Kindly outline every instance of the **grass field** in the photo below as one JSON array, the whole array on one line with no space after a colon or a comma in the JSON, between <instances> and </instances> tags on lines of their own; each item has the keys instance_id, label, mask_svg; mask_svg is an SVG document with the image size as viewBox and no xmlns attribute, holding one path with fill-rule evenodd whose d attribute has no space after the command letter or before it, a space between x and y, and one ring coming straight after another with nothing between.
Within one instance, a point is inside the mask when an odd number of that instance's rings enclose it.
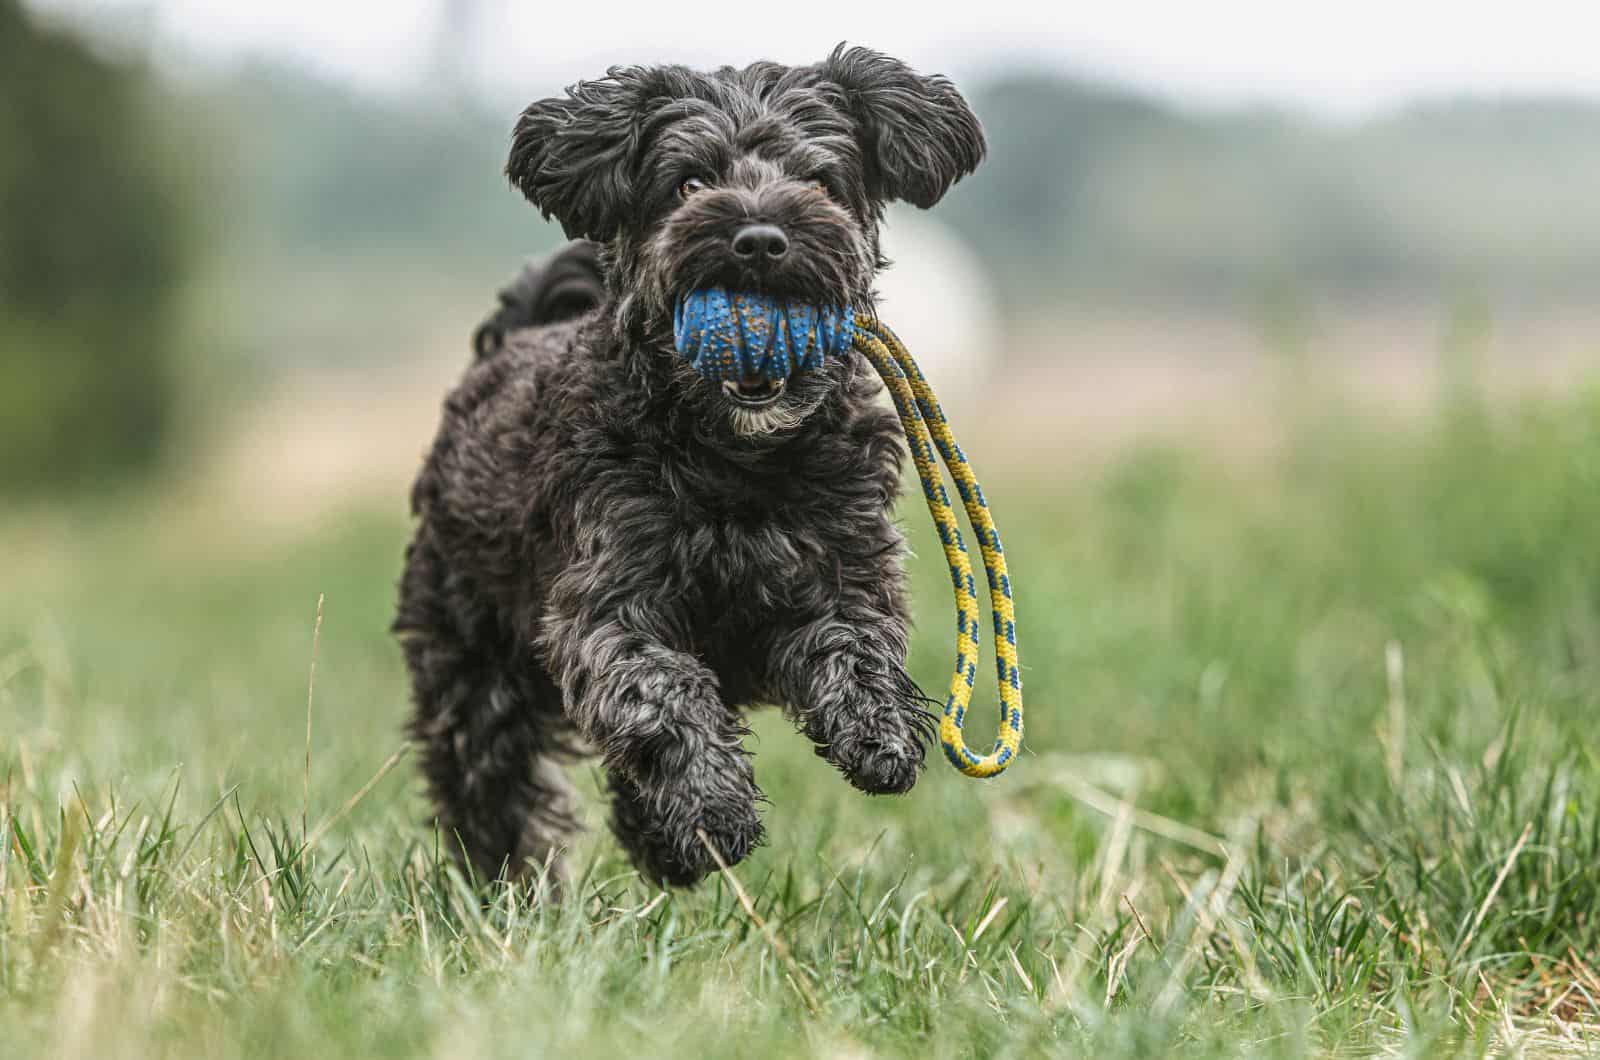
<instances>
[{"instance_id":1,"label":"grass field","mask_svg":"<svg viewBox=\"0 0 1600 1060\"><path fill-rule=\"evenodd\" d=\"M8 1057L481 1056L1089 1056L1534 1053L1591 1051L1600 990L1600 397L1488 410L1467 391L1419 420L1384 423L1337 404L1282 412L1284 444L1246 468L1173 446L1146 445L1093 474L988 476L1018 587L1029 711L1028 754L999 782L973 783L935 761L909 798L871 801L853 792L770 712L755 724L770 844L734 871L753 909L722 879L666 896L640 882L621 859L592 800L572 899L556 908L501 891L481 902L441 859L409 760L383 772L398 748L406 692L397 650L385 632L406 524L395 514L346 513L293 536L252 537L239 513L183 514L181 502L147 499L0 516L0 1052ZM922 511L905 508L920 551L914 673L936 688L949 667L949 598ZM324 595L307 770L307 684L318 595Z\"/></svg>"}]
</instances>

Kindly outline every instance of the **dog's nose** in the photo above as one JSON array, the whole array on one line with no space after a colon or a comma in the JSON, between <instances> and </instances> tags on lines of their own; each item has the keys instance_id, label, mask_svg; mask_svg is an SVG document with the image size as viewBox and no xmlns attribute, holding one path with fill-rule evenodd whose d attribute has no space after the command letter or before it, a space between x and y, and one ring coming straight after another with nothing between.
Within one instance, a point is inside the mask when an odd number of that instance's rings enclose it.
<instances>
[{"instance_id":1,"label":"dog's nose","mask_svg":"<svg viewBox=\"0 0 1600 1060\"><path fill-rule=\"evenodd\" d=\"M785 256L789 246L788 238L782 229L772 224L755 224L743 227L733 237L732 248L735 255L741 259L753 262L763 259L775 260Z\"/></svg>"}]
</instances>

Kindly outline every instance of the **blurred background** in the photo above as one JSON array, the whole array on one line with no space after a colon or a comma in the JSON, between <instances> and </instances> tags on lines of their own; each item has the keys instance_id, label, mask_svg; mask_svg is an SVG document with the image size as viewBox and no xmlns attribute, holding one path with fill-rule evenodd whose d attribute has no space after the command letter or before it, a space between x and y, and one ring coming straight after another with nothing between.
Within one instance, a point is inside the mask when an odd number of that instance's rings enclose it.
<instances>
[{"instance_id":1,"label":"blurred background","mask_svg":"<svg viewBox=\"0 0 1600 1060\"><path fill-rule=\"evenodd\" d=\"M152 995L185 999L198 1057L245 1025L284 1054L398 1055L383 1027L454 1056L454 1003L422 1003L341 971L342 994L311 973L428 949L429 921L368 897L444 893L414 767L397 763L408 689L389 626L408 524L407 491L478 322L522 260L559 240L501 176L510 128L523 105L617 62L814 62L845 36L954 77L987 126L990 159L933 211L891 210L883 311L932 375L1003 527L1016 592L1029 708L1026 754L1002 781L977 786L935 763L907 800L862 799L771 711L752 722L770 843L738 871L793 913L856 871L857 907L823 917L795 952L838 975L831 928L902 892L937 897L927 930L965 947L997 886L1018 913L991 934L962 1009L927 974L965 979L973 950L906 964L894 981L933 1000L951 1056L1001 1053L985 985L1014 975L1050 996L1044 1023L1110 1007L1133 918L1179 940L1194 882L1222 876L1248 882L1253 937L1284 938L1297 916L1340 925L1350 902L1380 911L1369 933L1193 962L1193 997L1257 997L1258 972L1286 997L1327 999L1322 1027L1407 1025L1428 1006L1409 995L1369 1020L1396 983L1450 980L1441 1012L1473 1005L1483 971L1548 1008L1564 960L1600 968L1600 742L1600 202L1600 9L1559 0L1490 5L1418 0L923 4L826 0L790 7L397 0L381 5L304 0L0 0L0 833L0 901L20 923L49 875L39 837L60 836L78 797L95 823L85 862L123 896L130 873L107 834L128 831L146 873L184 882L127 899L135 919L165 922L160 963L104 980L91 1039L82 989L0 1011L32 1025L43 1056L115 1056L166 1017ZM949 585L914 490L904 505L918 626L909 666L930 690L950 671ZM294 872L248 868L249 836L302 837L320 820L312 887L391 940L368 945L365 927L327 931ZM588 798L583 849L600 904L657 908L606 837L600 800ZM1105 975L1068 1001L1055 960L1097 936ZM236 949L228 912L272 875L257 940ZM725 1026L718 989L668 1010L702 1037ZM506 1011L514 1027L600 993L582 985ZM1135 1056L1173 1053L1149 1037L1150 992L1124 1009ZM278 931L324 954L285 979ZM617 948L617 982L633 981L641 962L630 941ZM18 967L0 927L0 1002ZM1147 952L1148 979L1166 998L1167 956ZM673 900L672 911L713 909L710 888ZM580 1056L654 1049L579 1040ZM838 1008L851 1035L878 1000ZM643 1025L625 991L611 1028ZM716 982L724 946L691 957ZM968 739L989 739L985 704ZM1384 987L1348 971L1382 966Z\"/></svg>"},{"instance_id":2,"label":"blurred background","mask_svg":"<svg viewBox=\"0 0 1600 1060\"><path fill-rule=\"evenodd\" d=\"M1565 387L1600 350L1600 207L1600 75L1565 4L1513 20L1431 4L1352 4L1310 15L1259 2L1208 5L1204 16L1146 2L1067 17L1015 2L936 20L903 3L863 12L824 3L804 25L708 19L643 7L599 29L579 7L554 11L496 0L407 0L383 11L294 0L266 7L169 0L2 0L0 139L0 494L11 501L96 491L152 470L249 501L246 514L289 520L366 497L396 508L474 323L521 259L558 239L500 176L509 127L521 105L615 62L813 61L844 35L956 77L987 125L991 158L933 213L896 209L887 240L898 267L883 282L888 310L958 406L977 409L966 432L1073 447L1075 461L1148 435L1200 430L1244 451L1263 445L1262 390L1307 362L1385 403L1412 404L1434 390L1447 348L1465 343L1498 388Z\"/></svg>"},{"instance_id":3,"label":"blurred background","mask_svg":"<svg viewBox=\"0 0 1600 1060\"><path fill-rule=\"evenodd\" d=\"M407 0L382 9L291 0L265 7L184 0L0 0L0 549L0 695L25 719L19 746L102 745L99 768L125 769L132 747L155 769L178 758L199 724L214 738L198 769L283 771L253 753L275 740L293 757L295 700L314 600L327 592L359 731L396 731L406 694L387 626L406 528L406 489L434 430L439 402L466 362L468 335L520 261L559 240L501 177L509 129L524 104L617 62L815 61L845 35L954 76L987 125L990 159L933 211L891 210L884 311L931 370L1008 528L1030 627L1030 681L1065 714L1031 729L1035 749L1074 747L1080 718L1109 750L1144 749L1237 652L1278 652L1261 673L1296 672L1312 631L1349 608L1363 617L1347 646L1370 677L1383 638L1436 596L1520 600L1554 622L1594 613L1587 522L1596 449L1591 381L1600 353L1600 72L1567 5L1530 3L1514 20L1448 5L1355 3L1314 14L1243 0L1186 13L1144 2L1063 15L1004 0L946 19L909 4L813 6L804 25L759 12L737 21L641 6L618 18L490 0ZM1340 592L1284 596L1301 625L1278 630L1249 585L1276 554L1283 584L1339 582ZM1222 571L1239 582L1180 633L1169 628L1189 591L1206 600ZM915 664L935 680L949 650L927 618ZM920 564L923 615L944 610L934 565ZM371 749L358 743L326 766L358 780ZM1246 753L1222 728L1188 758ZM922 513L906 512L913 539L927 552ZM1171 685L1151 691L1151 666L1164 660Z\"/></svg>"},{"instance_id":4,"label":"blurred background","mask_svg":"<svg viewBox=\"0 0 1600 1060\"><path fill-rule=\"evenodd\" d=\"M1258 521L1294 512L1298 490L1327 510L1333 563L1372 547L1418 560L1377 587L1402 603L1446 572L1494 591L1575 577L1561 554L1586 555L1573 513L1600 454L1516 419L1532 408L1585 438L1600 339L1600 73L1570 5L1534 0L1515 18L1438 3L1350 3L1311 13L1245 0L1184 12L1156 2L1106 6L1072 16L1011 0L936 19L912 4L814 4L805 23L628 5L599 24L591 11L488 0L405 0L383 8L290 0L267 6L180 0L0 0L0 550L0 691L46 744L82 734L103 739L157 711L180 727L208 718L232 761L281 726L315 598L326 591L368 674L365 725L399 723L405 691L387 625L407 523L406 493L477 324L519 262L560 240L501 176L509 129L524 104L620 62L816 61L845 34L955 78L987 126L990 159L933 211L890 210L883 306L939 386L998 506L1044 625L1026 651L1036 686L1104 670L1104 701L1072 709L1115 720L1106 740L1133 745L1168 723L1170 702L1127 711L1127 644L1157 632L1170 606L1101 624L1090 569L1111 606L1147 578L1156 603L1179 591L1162 579L1256 570ZM1483 498L1536 482L1550 493L1485 515ZM921 671L939 672L948 648L934 632L919 641ZM272 672L273 711L233 697ZM1189 690L1213 661L1173 661L1177 686ZM1035 725L1034 746L1069 745L1069 728ZM1497 453L1544 447L1500 462L1507 482L1479 481ZM1374 511L1395 540L1361 544ZM906 512L912 539L927 551L921 512ZM945 608L934 579L919 610ZM1179 546L1197 565L1172 573ZM51 695L51 670L75 676ZM151 765L178 752L155 741Z\"/></svg>"}]
</instances>

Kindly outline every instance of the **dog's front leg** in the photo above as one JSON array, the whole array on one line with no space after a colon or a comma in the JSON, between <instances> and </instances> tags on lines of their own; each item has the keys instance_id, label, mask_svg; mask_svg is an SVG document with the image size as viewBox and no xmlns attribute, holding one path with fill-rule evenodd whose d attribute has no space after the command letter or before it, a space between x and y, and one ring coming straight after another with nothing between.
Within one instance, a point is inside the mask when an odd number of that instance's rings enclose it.
<instances>
[{"instance_id":1,"label":"dog's front leg","mask_svg":"<svg viewBox=\"0 0 1600 1060\"><path fill-rule=\"evenodd\" d=\"M933 727L932 715L921 706L922 697L905 670L906 622L900 607L861 607L826 614L792 629L774 641L769 662L773 684L804 734L814 742L818 754L834 764L855 787L872 794L902 793L914 786Z\"/></svg>"},{"instance_id":2,"label":"dog's front leg","mask_svg":"<svg viewBox=\"0 0 1600 1060\"><path fill-rule=\"evenodd\" d=\"M541 640L565 699L566 710L586 739L602 754L614 795L613 827L638 867L655 881L686 886L715 870L716 863L700 838L703 834L729 864L742 860L761 840L762 831L756 808L761 796L741 742L742 728L721 697L715 675L695 656L671 646L673 629L682 627L672 609L677 598L645 579L660 572L636 561L602 558L570 568L555 582Z\"/></svg>"}]
</instances>

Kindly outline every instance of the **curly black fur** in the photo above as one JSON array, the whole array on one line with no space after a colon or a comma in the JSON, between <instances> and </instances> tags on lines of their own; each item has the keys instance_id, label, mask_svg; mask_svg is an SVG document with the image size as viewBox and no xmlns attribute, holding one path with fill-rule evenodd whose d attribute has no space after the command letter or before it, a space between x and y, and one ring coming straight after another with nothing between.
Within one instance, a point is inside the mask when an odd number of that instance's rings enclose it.
<instances>
[{"instance_id":1,"label":"curly black fur","mask_svg":"<svg viewBox=\"0 0 1600 1060\"><path fill-rule=\"evenodd\" d=\"M738 711L754 703L781 703L819 752L864 792L906 792L917 779L931 723L903 666L908 622L901 563L903 541L891 517L900 482L902 441L871 369L855 355L793 378L770 406L752 409L691 372L671 348L671 307L682 292L710 282L870 310L883 206L897 197L928 207L983 157L978 122L949 83L869 50L841 47L820 65L791 68L765 62L703 74L680 67L622 68L529 107L516 126L507 175L577 241L515 282L473 342L480 357L446 401L441 428L412 494L418 528L408 551L397 622L416 693L412 727L441 826L481 878L553 867L576 822L562 761L597 752L608 770L615 833L643 873L666 884L689 885L715 868L701 834L731 863L761 842L760 803ZM755 221L782 227L791 245L783 260L748 265L729 250L735 230Z\"/></svg>"}]
</instances>

